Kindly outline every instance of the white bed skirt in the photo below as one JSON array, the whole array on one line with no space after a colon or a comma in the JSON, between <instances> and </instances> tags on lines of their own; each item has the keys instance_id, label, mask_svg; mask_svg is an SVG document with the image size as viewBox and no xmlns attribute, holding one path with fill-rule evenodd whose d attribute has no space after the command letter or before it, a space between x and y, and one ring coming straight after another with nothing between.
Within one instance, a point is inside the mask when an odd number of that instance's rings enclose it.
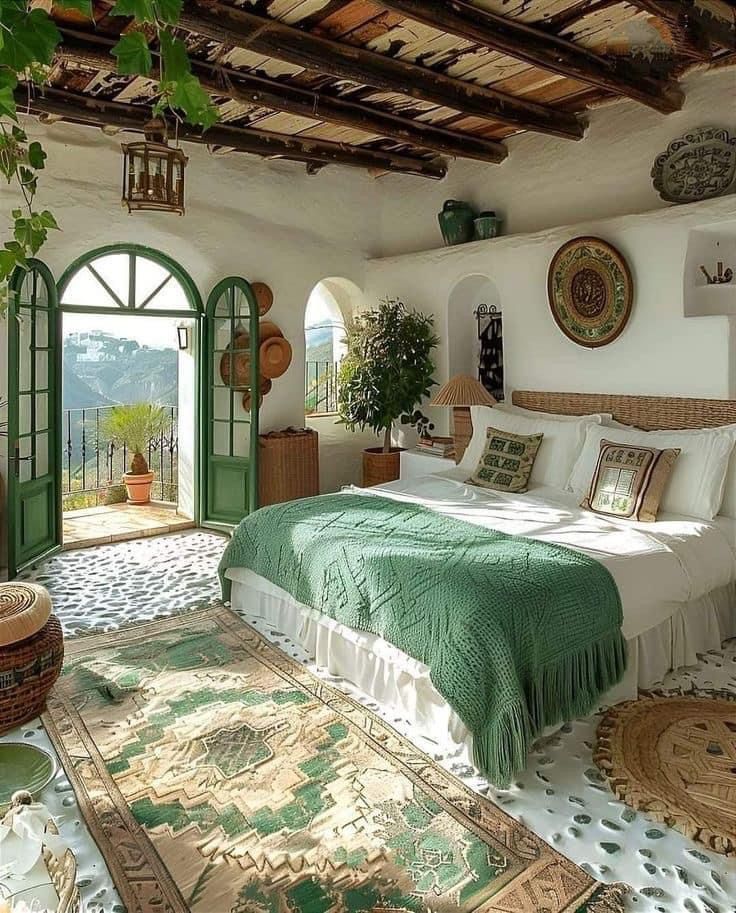
<instances>
[{"instance_id":1,"label":"white bed skirt","mask_svg":"<svg viewBox=\"0 0 736 913\"><path fill-rule=\"evenodd\" d=\"M349 628L295 601L290 594L249 570L239 568L226 572L232 583L231 604L235 610L263 619L276 630L302 646L319 667L354 684L362 691L409 721L421 735L445 749L458 750L472 758L472 737L465 725L432 684L428 667L410 657L379 637ZM736 636L736 585L736 581L691 603L675 606L671 617L628 642L629 660L625 678L601 700L602 706L636 698L639 691L651 688L671 670L697 663L697 654L720 649L723 641Z\"/></svg>"}]
</instances>

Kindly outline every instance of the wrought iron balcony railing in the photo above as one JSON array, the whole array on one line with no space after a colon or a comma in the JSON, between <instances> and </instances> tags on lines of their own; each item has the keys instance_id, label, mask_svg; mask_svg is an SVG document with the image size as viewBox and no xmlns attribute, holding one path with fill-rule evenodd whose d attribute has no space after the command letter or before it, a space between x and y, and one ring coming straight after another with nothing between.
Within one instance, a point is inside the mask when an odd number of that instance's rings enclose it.
<instances>
[{"instance_id":1,"label":"wrought iron balcony railing","mask_svg":"<svg viewBox=\"0 0 736 913\"><path fill-rule=\"evenodd\" d=\"M305 369L305 411L307 415L334 413L338 411L339 376L339 362L325 361L307 361Z\"/></svg>"},{"instance_id":2,"label":"wrought iron balcony railing","mask_svg":"<svg viewBox=\"0 0 736 913\"><path fill-rule=\"evenodd\" d=\"M122 474L128 470L130 454L128 444L117 445L100 434L101 419L113 406L98 407L64 410L62 430L62 497L65 510L123 499ZM166 407L169 419L163 431L155 438L149 440L144 453L150 468L156 474L151 496L158 500L175 503L177 499L178 459L178 411L176 407Z\"/></svg>"}]
</instances>

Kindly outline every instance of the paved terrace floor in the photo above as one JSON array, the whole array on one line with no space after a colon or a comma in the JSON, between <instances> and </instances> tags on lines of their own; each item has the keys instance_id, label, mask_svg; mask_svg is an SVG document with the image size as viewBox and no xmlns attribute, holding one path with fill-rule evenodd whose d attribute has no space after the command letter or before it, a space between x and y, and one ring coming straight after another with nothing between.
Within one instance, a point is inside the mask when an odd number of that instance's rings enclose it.
<instances>
[{"instance_id":1,"label":"paved terrace floor","mask_svg":"<svg viewBox=\"0 0 736 913\"><path fill-rule=\"evenodd\" d=\"M193 520L177 515L175 506L154 502L147 505L132 505L125 503L94 507L65 512L63 516L63 549L79 548L169 533L194 527Z\"/></svg>"}]
</instances>

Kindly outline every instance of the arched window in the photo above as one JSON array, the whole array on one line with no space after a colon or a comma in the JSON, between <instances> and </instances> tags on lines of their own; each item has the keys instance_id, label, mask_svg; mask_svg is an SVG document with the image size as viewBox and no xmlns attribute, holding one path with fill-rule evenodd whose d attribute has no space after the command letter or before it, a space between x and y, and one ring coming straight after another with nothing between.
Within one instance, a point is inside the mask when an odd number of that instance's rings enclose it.
<instances>
[{"instance_id":1,"label":"arched window","mask_svg":"<svg viewBox=\"0 0 736 913\"><path fill-rule=\"evenodd\" d=\"M313 290L308 300L305 315L305 342L306 348L305 371L305 412L307 416L336 413L338 405L339 365L345 354L345 329L361 295L360 290L347 280L335 278L322 280Z\"/></svg>"},{"instance_id":2,"label":"arched window","mask_svg":"<svg viewBox=\"0 0 736 913\"><path fill-rule=\"evenodd\" d=\"M116 310L158 312L173 315L199 310L199 296L190 279L176 264L163 254L134 245L118 245L91 252L73 264L61 278L61 304L65 309L86 308L98 310Z\"/></svg>"}]
</instances>

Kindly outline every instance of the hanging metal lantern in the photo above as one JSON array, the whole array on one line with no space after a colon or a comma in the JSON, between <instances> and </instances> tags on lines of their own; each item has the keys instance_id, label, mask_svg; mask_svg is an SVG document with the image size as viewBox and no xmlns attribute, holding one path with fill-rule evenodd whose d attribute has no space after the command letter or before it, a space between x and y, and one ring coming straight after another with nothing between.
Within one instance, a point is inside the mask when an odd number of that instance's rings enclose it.
<instances>
[{"instance_id":1,"label":"hanging metal lantern","mask_svg":"<svg viewBox=\"0 0 736 913\"><path fill-rule=\"evenodd\" d=\"M188 159L181 149L169 146L166 141L165 123L156 119L145 126L145 141L121 145L124 152L122 204L127 205L129 212L140 210L175 212L184 215L184 173Z\"/></svg>"}]
</instances>

